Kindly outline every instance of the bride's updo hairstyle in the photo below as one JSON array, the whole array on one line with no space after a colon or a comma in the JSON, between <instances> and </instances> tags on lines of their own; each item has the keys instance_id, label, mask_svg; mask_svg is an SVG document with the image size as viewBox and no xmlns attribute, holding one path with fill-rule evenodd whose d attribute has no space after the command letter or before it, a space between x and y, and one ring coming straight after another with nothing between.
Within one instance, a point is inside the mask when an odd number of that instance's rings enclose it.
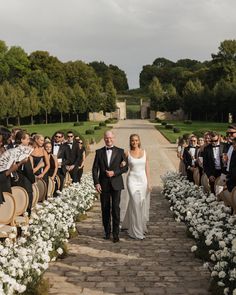
<instances>
[{"instance_id":1,"label":"bride's updo hairstyle","mask_svg":"<svg viewBox=\"0 0 236 295\"><path fill-rule=\"evenodd\" d=\"M132 147L131 142L134 137L137 137L139 141L138 147L140 148L141 147L141 143L140 136L137 134L131 134L129 139L130 141L130 148L132 151Z\"/></svg>"}]
</instances>

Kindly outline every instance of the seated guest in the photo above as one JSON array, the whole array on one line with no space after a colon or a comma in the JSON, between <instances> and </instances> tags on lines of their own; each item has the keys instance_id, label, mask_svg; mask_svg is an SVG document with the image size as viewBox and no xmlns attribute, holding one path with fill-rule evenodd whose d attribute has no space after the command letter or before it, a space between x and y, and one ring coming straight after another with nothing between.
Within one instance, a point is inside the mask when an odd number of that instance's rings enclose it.
<instances>
[{"instance_id":1,"label":"seated guest","mask_svg":"<svg viewBox=\"0 0 236 295\"><path fill-rule=\"evenodd\" d=\"M35 176L33 172L33 167L29 157L24 164L19 165L17 172L19 177L17 181L13 182L12 180L12 186L19 186L24 187L28 194L29 200L27 211L30 217L31 213L33 197L33 191L32 184L35 183ZM19 130L15 136L15 145L17 146L19 145L28 146L30 141L30 135L25 131L21 130L20 132Z\"/></svg>"},{"instance_id":2,"label":"seated guest","mask_svg":"<svg viewBox=\"0 0 236 295\"><path fill-rule=\"evenodd\" d=\"M62 190L65 177L66 173L66 166L70 164L70 149L68 145L64 141L64 133L60 131L57 131L53 137L52 146L52 154L56 156L58 161L58 170L57 174L59 177L61 182L59 190Z\"/></svg>"},{"instance_id":3,"label":"seated guest","mask_svg":"<svg viewBox=\"0 0 236 295\"><path fill-rule=\"evenodd\" d=\"M0 203L1 205L4 201L4 199L3 192L7 192L11 193L11 174L15 172L18 168L19 164L13 163L9 169L4 170L0 172ZM3 127L0 127L0 158L2 154L3 155L6 150L5 146L6 147L9 143L9 140L11 136L11 132L7 129Z\"/></svg>"},{"instance_id":4,"label":"seated guest","mask_svg":"<svg viewBox=\"0 0 236 295\"><path fill-rule=\"evenodd\" d=\"M215 133L217 132L213 132L210 134L211 138L211 144L205 147L203 155L203 165L204 171L208 177L211 188L211 192L214 193L214 185L216 178L220 176L222 172L223 164L222 160L224 147L224 143L221 143L220 140L219 134Z\"/></svg>"},{"instance_id":5,"label":"seated guest","mask_svg":"<svg viewBox=\"0 0 236 295\"><path fill-rule=\"evenodd\" d=\"M44 148L44 139L43 135L39 134L35 134L34 137L35 147L31 155L32 159L33 172L36 177L36 179L38 178L42 178L46 183L48 186L48 171L50 167L49 157L47 153Z\"/></svg>"},{"instance_id":6,"label":"seated guest","mask_svg":"<svg viewBox=\"0 0 236 295\"><path fill-rule=\"evenodd\" d=\"M228 191L231 192L236 185L236 139L235 137L232 141L232 145L233 149L231 156L231 160L230 162L229 169L227 177L226 184Z\"/></svg>"},{"instance_id":7,"label":"seated guest","mask_svg":"<svg viewBox=\"0 0 236 295\"><path fill-rule=\"evenodd\" d=\"M225 144L225 148L223 153L223 157L224 167L225 174L227 174L229 173L229 169L230 165L231 157L233 151L233 147L232 143L236 137L236 126L234 125L229 125L226 133L227 135L227 143Z\"/></svg>"},{"instance_id":8,"label":"seated guest","mask_svg":"<svg viewBox=\"0 0 236 295\"><path fill-rule=\"evenodd\" d=\"M197 152L198 148L197 143L197 138L195 135L191 135L188 146L184 148L183 157L183 162L184 162L187 173L187 178L190 182L194 182L193 179L193 172L196 166Z\"/></svg>"}]
</instances>

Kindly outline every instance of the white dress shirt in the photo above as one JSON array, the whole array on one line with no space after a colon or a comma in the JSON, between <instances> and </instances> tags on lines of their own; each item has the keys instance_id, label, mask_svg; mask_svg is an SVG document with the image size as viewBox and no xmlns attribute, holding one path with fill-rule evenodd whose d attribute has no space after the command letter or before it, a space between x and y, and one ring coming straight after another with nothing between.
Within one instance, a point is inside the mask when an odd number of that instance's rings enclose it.
<instances>
[{"instance_id":1,"label":"white dress shirt","mask_svg":"<svg viewBox=\"0 0 236 295\"><path fill-rule=\"evenodd\" d=\"M107 149L108 148L113 148L113 146L109 147L105 147L106 149L107 161L109 167L110 165L110 163L112 154L112 150Z\"/></svg>"},{"instance_id":2,"label":"white dress shirt","mask_svg":"<svg viewBox=\"0 0 236 295\"><path fill-rule=\"evenodd\" d=\"M232 154L234 147L233 149L233 145L232 144L229 148L228 152L227 153L228 160L227 163L227 167L226 171L230 172L229 171L230 163Z\"/></svg>"},{"instance_id":3,"label":"white dress shirt","mask_svg":"<svg viewBox=\"0 0 236 295\"><path fill-rule=\"evenodd\" d=\"M219 146L215 147L213 145L213 153L214 157L215 169L219 170L220 168L221 170L220 152L220 148Z\"/></svg>"},{"instance_id":4,"label":"white dress shirt","mask_svg":"<svg viewBox=\"0 0 236 295\"><path fill-rule=\"evenodd\" d=\"M57 156L58 155L59 147L60 149L60 144L58 144L54 143L53 151L53 155Z\"/></svg>"}]
</instances>

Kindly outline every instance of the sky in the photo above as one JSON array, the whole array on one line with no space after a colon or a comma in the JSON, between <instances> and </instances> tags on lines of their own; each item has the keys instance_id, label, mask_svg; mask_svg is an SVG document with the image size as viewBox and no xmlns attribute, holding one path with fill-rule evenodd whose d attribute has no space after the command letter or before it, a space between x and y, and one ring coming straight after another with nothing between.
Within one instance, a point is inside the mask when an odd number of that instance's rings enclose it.
<instances>
[{"instance_id":1,"label":"sky","mask_svg":"<svg viewBox=\"0 0 236 295\"><path fill-rule=\"evenodd\" d=\"M81 60L85 62L102 61L108 65L113 64L124 70L127 76L130 89L139 87L139 75L144 65L151 64L157 57L164 57L173 61L184 58L196 59L200 61L211 60L211 53L217 53L221 41L236 38L236 0L231 0L0 0L0 39L6 42L7 46L20 46L29 54L36 50L44 50L57 57L63 62Z\"/></svg>"}]
</instances>

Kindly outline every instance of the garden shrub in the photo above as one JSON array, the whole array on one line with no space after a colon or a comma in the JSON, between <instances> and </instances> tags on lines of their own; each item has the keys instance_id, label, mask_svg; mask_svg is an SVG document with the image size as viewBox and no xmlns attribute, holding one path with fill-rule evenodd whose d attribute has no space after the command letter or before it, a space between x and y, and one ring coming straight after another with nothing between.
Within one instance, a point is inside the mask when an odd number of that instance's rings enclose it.
<instances>
[{"instance_id":1,"label":"garden shrub","mask_svg":"<svg viewBox=\"0 0 236 295\"><path fill-rule=\"evenodd\" d=\"M166 124L165 127L167 129L173 129L174 125L173 127L173 124Z\"/></svg>"},{"instance_id":2,"label":"garden shrub","mask_svg":"<svg viewBox=\"0 0 236 295\"><path fill-rule=\"evenodd\" d=\"M94 134L94 130L90 129L89 129L85 131L85 134Z\"/></svg>"}]
</instances>

